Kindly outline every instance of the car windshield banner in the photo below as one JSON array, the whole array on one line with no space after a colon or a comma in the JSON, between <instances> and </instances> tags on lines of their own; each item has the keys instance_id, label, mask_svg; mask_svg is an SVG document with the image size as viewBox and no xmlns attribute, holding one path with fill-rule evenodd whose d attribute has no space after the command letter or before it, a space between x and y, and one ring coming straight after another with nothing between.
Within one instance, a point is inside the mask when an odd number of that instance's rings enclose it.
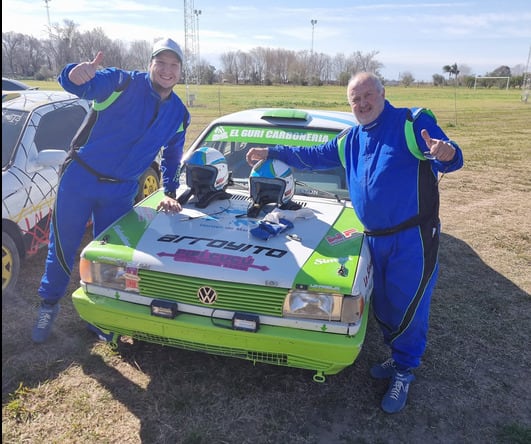
<instances>
[{"instance_id":1,"label":"car windshield banner","mask_svg":"<svg viewBox=\"0 0 531 444\"><path fill-rule=\"evenodd\" d=\"M309 146L326 143L337 135L337 131L321 131L290 129L267 128L261 127L220 125L210 132L205 141L217 142L222 141L275 144L288 144L293 145L292 141L299 146Z\"/></svg>"}]
</instances>

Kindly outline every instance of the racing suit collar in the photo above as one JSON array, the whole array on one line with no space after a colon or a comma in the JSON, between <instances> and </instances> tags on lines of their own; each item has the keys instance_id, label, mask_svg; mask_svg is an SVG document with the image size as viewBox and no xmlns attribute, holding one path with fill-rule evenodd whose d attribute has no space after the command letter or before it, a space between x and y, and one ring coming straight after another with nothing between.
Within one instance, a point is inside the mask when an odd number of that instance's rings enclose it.
<instances>
[{"instance_id":1,"label":"racing suit collar","mask_svg":"<svg viewBox=\"0 0 531 444\"><path fill-rule=\"evenodd\" d=\"M390 103L386 99L385 101L384 107L383 109L379 116L373 121L365 125L362 125L362 130L369 130L375 127L383 120L383 116L388 112L391 107Z\"/></svg>"}]
</instances>

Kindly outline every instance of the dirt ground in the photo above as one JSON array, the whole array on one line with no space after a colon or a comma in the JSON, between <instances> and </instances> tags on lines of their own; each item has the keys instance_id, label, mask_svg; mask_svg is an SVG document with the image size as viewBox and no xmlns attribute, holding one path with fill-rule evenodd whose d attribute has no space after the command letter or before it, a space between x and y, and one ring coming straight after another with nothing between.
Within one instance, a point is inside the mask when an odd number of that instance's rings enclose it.
<instances>
[{"instance_id":1,"label":"dirt ground","mask_svg":"<svg viewBox=\"0 0 531 444\"><path fill-rule=\"evenodd\" d=\"M95 340L79 319L68 297L64 299L51 341L38 347L29 340L38 302L36 292L43 267L45 251L25 262L15 295L2 298L2 364L3 442L16 443L256 443L316 443L320 444L383 443L531 443L531 387L529 382L531 363L531 211L530 140L515 159L506 162L500 153L494 159L471 155L462 170L443 177L440 184L442 199L441 273L433 300L428 348L403 413L386 416L378 407L386 385L367 376L371 364L388 356L373 318L370 322L366 343L356 363L320 385L311 381L311 372L265 365L253 365L248 362L141 343L121 343L117 351ZM76 289L75 279L70 290Z\"/></svg>"}]
</instances>

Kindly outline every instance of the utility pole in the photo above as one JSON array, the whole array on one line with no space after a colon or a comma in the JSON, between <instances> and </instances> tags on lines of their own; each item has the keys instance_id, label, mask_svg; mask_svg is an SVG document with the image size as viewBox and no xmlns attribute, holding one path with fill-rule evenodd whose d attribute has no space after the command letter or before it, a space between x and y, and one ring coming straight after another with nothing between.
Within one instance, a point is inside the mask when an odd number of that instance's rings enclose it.
<instances>
[{"instance_id":1,"label":"utility pole","mask_svg":"<svg viewBox=\"0 0 531 444\"><path fill-rule=\"evenodd\" d=\"M530 45L527 62L524 74L522 88L523 91L521 100L526 103L528 103L531 85L531 76L529 70L529 66L531 58L531 47Z\"/></svg>"},{"instance_id":2,"label":"utility pole","mask_svg":"<svg viewBox=\"0 0 531 444\"><path fill-rule=\"evenodd\" d=\"M45 6L47 13L47 14L48 34L51 35L51 24L49 10L49 5L48 5L51 0L44 0Z\"/></svg>"},{"instance_id":3,"label":"utility pole","mask_svg":"<svg viewBox=\"0 0 531 444\"><path fill-rule=\"evenodd\" d=\"M312 28L312 32L311 49L311 54L313 54L314 48L314 29L315 25L317 22L317 20L313 19L311 21Z\"/></svg>"},{"instance_id":4,"label":"utility pole","mask_svg":"<svg viewBox=\"0 0 531 444\"><path fill-rule=\"evenodd\" d=\"M531 75L529 71L530 70L531 50L531 45L530 45L527 62L524 74L523 87L527 89L529 89L531 85L530 86L531 80Z\"/></svg>"},{"instance_id":5,"label":"utility pole","mask_svg":"<svg viewBox=\"0 0 531 444\"><path fill-rule=\"evenodd\" d=\"M314 29L315 25L317 22L317 20L313 19L310 22L312 26L312 31L311 50L310 57L309 78L309 84L313 84L314 82L315 65L314 56Z\"/></svg>"}]
</instances>

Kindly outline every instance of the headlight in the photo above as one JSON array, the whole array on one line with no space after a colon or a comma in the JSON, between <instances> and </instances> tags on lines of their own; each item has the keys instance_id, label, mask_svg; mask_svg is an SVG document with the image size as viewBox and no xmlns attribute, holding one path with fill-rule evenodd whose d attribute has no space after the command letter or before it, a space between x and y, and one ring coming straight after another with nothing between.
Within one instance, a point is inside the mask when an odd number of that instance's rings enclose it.
<instances>
[{"instance_id":1,"label":"headlight","mask_svg":"<svg viewBox=\"0 0 531 444\"><path fill-rule=\"evenodd\" d=\"M138 291L138 277L136 274L136 270L132 270L124 265L120 265L96 262L81 258L80 263L80 277L83 282L88 284L90 283L107 287L119 290Z\"/></svg>"},{"instance_id":2,"label":"headlight","mask_svg":"<svg viewBox=\"0 0 531 444\"><path fill-rule=\"evenodd\" d=\"M359 321L363 312L363 298L360 296L355 296L332 293L322 293L296 289L289 292L284 302L283 311L283 315L287 317L296 317L300 318L343 322L348 323L355 323Z\"/></svg>"}]
</instances>

